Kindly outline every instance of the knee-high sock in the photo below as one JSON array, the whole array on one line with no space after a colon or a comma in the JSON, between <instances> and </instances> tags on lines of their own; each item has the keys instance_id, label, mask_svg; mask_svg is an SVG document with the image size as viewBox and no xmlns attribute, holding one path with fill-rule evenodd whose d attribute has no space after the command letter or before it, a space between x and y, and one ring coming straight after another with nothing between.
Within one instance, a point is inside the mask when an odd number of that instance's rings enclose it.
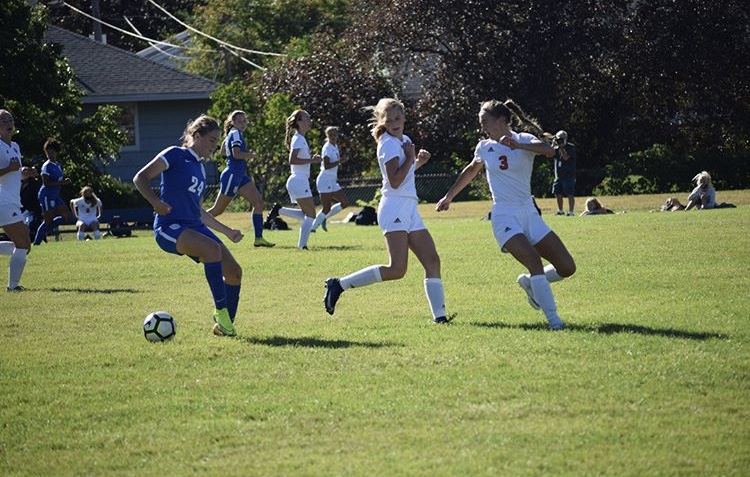
<instances>
[{"instance_id":1,"label":"knee-high sock","mask_svg":"<svg viewBox=\"0 0 750 477\"><path fill-rule=\"evenodd\" d=\"M317 229L320 225L327 217L327 215L323 212L322 208L316 216L313 223L312 222L311 230L317 230Z\"/></svg>"},{"instance_id":2,"label":"knee-high sock","mask_svg":"<svg viewBox=\"0 0 750 477\"><path fill-rule=\"evenodd\" d=\"M262 213L252 213L252 220L255 236L256 239L262 237L263 229L263 218Z\"/></svg>"},{"instance_id":3,"label":"knee-high sock","mask_svg":"<svg viewBox=\"0 0 750 477\"><path fill-rule=\"evenodd\" d=\"M16 248L14 243L10 241L3 241L1 242L0 243L0 254L3 255L11 255L15 249Z\"/></svg>"},{"instance_id":4,"label":"knee-high sock","mask_svg":"<svg viewBox=\"0 0 750 477\"><path fill-rule=\"evenodd\" d=\"M300 220L304 220L305 216L304 212L300 209L283 207L278 211L280 215L284 215L290 217Z\"/></svg>"},{"instance_id":5,"label":"knee-high sock","mask_svg":"<svg viewBox=\"0 0 750 477\"><path fill-rule=\"evenodd\" d=\"M10 256L9 267L9 281L8 288L14 288L18 286L26 264L28 250L16 248Z\"/></svg>"},{"instance_id":6,"label":"knee-high sock","mask_svg":"<svg viewBox=\"0 0 750 477\"><path fill-rule=\"evenodd\" d=\"M382 281L382 277L380 273L380 265L374 265L352 273L339 279L340 285L344 290L352 288L361 287Z\"/></svg>"},{"instance_id":7,"label":"knee-high sock","mask_svg":"<svg viewBox=\"0 0 750 477\"><path fill-rule=\"evenodd\" d=\"M204 263L204 269L206 278L210 288L213 299L215 303L215 308L219 310L227 307L226 291L223 279L222 261L217 261L213 262Z\"/></svg>"},{"instance_id":8,"label":"knee-high sock","mask_svg":"<svg viewBox=\"0 0 750 477\"><path fill-rule=\"evenodd\" d=\"M431 311L433 319L446 316L446 312L444 290L441 278L426 278L424 281L424 285L425 291Z\"/></svg>"},{"instance_id":9,"label":"knee-high sock","mask_svg":"<svg viewBox=\"0 0 750 477\"><path fill-rule=\"evenodd\" d=\"M298 244L298 248L302 248L306 246L309 238L311 229L314 219L309 217L305 216L300 229L299 239Z\"/></svg>"},{"instance_id":10,"label":"knee-high sock","mask_svg":"<svg viewBox=\"0 0 750 477\"><path fill-rule=\"evenodd\" d=\"M35 245L39 245L46 237L47 233L47 227L46 222L42 221L37 230L35 236L34 243Z\"/></svg>"},{"instance_id":11,"label":"knee-high sock","mask_svg":"<svg viewBox=\"0 0 750 477\"><path fill-rule=\"evenodd\" d=\"M233 285L225 284L226 295L227 303L227 309L231 320L234 324L236 313L237 313L240 293L241 285Z\"/></svg>"},{"instance_id":12,"label":"knee-high sock","mask_svg":"<svg viewBox=\"0 0 750 477\"><path fill-rule=\"evenodd\" d=\"M530 279L532 291L535 299L544 313L550 326L555 327L562 325L562 319L558 316L554 297L550 285L545 275L532 275Z\"/></svg>"},{"instance_id":13,"label":"knee-high sock","mask_svg":"<svg viewBox=\"0 0 750 477\"><path fill-rule=\"evenodd\" d=\"M545 275L547 279L547 281L551 283L563 280L563 277L559 275L556 269L552 264L547 264L544 268Z\"/></svg>"}]
</instances>

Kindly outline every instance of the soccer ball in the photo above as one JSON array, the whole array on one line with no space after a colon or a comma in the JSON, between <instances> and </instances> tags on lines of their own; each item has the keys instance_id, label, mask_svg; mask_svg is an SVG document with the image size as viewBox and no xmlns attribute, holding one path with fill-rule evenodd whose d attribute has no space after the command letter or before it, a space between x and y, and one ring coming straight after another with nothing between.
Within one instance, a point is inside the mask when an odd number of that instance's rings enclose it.
<instances>
[{"instance_id":1,"label":"soccer ball","mask_svg":"<svg viewBox=\"0 0 750 477\"><path fill-rule=\"evenodd\" d=\"M173 317L167 311L156 311L147 315L143 324L143 330L146 339L151 342L160 342L167 341L175 337L176 331L176 325Z\"/></svg>"}]
</instances>

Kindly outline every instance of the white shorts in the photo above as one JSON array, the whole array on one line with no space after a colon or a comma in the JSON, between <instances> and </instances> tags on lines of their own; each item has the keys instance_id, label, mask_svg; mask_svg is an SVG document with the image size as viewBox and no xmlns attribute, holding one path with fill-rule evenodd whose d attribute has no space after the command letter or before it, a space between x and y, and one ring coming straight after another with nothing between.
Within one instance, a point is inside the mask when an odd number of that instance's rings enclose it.
<instances>
[{"instance_id":1,"label":"white shorts","mask_svg":"<svg viewBox=\"0 0 750 477\"><path fill-rule=\"evenodd\" d=\"M91 219L83 218L79 218L76 223L76 227L84 226L86 227L90 227L94 223L98 223L98 219L96 218Z\"/></svg>"},{"instance_id":2,"label":"white shorts","mask_svg":"<svg viewBox=\"0 0 750 477\"><path fill-rule=\"evenodd\" d=\"M5 205L0 208L0 226L10 225L19 222L24 222L24 216L19 207Z\"/></svg>"},{"instance_id":3,"label":"white shorts","mask_svg":"<svg viewBox=\"0 0 750 477\"><path fill-rule=\"evenodd\" d=\"M318 175L316 179L316 186L319 193L333 193L338 191L342 189L341 187L337 182L337 176L334 174L327 174L323 175Z\"/></svg>"},{"instance_id":4,"label":"white shorts","mask_svg":"<svg viewBox=\"0 0 750 477\"><path fill-rule=\"evenodd\" d=\"M408 233L426 229L426 227L417 209L418 200L410 197L385 197L381 198L377 212L378 220L378 224L384 234L397 231L404 231Z\"/></svg>"},{"instance_id":5,"label":"white shorts","mask_svg":"<svg viewBox=\"0 0 750 477\"><path fill-rule=\"evenodd\" d=\"M305 176L297 175L292 174L288 179L286 183L286 187L289 194L290 199L292 203L297 203L297 199L312 198L312 194L309 183L309 178Z\"/></svg>"},{"instance_id":6,"label":"white shorts","mask_svg":"<svg viewBox=\"0 0 750 477\"><path fill-rule=\"evenodd\" d=\"M527 207L515 210L509 209L503 209L497 210L493 207L491 220L493 232L497 242L503 252L507 252L504 247L505 243L512 237L518 234L522 234L526 236L531 244L534 245L543 239L551 230L538 213L532 204Z\"/></svg>"}]
</instances>

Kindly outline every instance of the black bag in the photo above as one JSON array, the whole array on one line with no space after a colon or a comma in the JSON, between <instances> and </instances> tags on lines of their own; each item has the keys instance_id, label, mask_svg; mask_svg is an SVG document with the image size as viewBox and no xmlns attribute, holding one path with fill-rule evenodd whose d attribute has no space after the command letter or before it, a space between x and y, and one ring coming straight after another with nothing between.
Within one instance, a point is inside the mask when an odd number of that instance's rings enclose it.
<instances>
[{"instance_id":1,"label":"black bag","mask_svg":"<svg viewBox=\"0 0 750 477\"><path fill-rule=\"evenodd\" d=\"M358 225L377 225L377 212L373 207L369 206L365 206L359 213L356 217L355 222Z\"/></svg>"},{"instance_id":2,"label":"black bag","mask_svg":"<svg viewBox=\"0 0 750 477\"><path fill-rule=\"evenodd\" d=\"M269 230L290 230L290 228L286 222L282 218L278 216L272 219L267 219L264 223L263 228Z\"/></svg>"},{"instance_id":3,"label":"black bag","mask_svg":"<svg viewBox=\"0 0 750 477\"><path fill-rule=\"evenodd\" d=\"M111 218L110 224L110 234L116 237L130 237L132 233L132 228L126 223L122 221L120 216L116 215Z\"/></svg>"}]
</instances>

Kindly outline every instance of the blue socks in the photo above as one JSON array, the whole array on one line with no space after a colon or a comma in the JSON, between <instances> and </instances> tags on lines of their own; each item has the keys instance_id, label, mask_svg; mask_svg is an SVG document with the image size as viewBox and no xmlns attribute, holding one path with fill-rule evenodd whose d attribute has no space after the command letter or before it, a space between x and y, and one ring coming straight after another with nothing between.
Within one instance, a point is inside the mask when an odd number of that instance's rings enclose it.
<instances>
[{"instance_id":1,"label":"blue socks","mask_svg":"<svg viewBox=\"0 0 750 477\"><path fill-rule=\"evenodd\" d=\"M204 263L204 267L205 275L211 291L215 304L215 309L220 310L227 307L227 296L225 286L223 279L223 270L221 261Z\"/></svg>"},{"instance_id":2,"label":"blue socks","mask_svg":"<svg viewBox=\"0 0 750 477\"><path fill-rule=\"evenodd\" d=\"M252 221L255 234L255 238L259 238L262 237L263 229L263 218L262 214L258 213L252 213Z\"/></svg>"}]
</instances>

